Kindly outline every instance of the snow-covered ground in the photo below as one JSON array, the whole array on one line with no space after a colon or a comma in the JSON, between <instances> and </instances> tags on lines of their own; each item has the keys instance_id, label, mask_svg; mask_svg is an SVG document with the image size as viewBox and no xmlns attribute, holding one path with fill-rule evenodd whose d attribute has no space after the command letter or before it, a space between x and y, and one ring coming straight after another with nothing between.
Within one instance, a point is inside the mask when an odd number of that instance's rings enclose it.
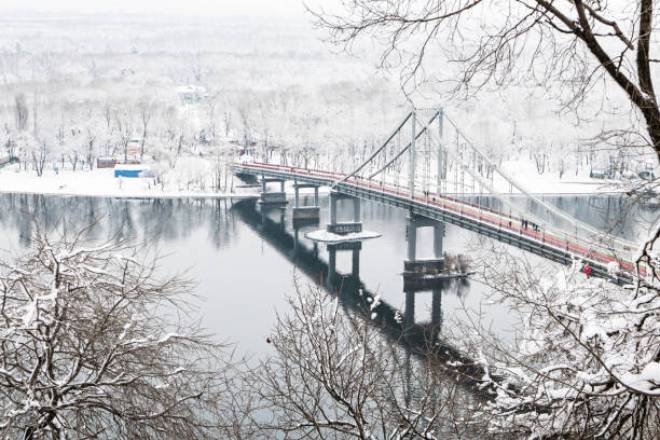
<instances>
[{"instance_id":1,"label":"snow-covered ground","mask_svg":"<svg viewBox=\"0 0 660 440\"><path fill-rule=\"evenodd\" d=\"M583 194L624 192L627 186L620 181L590 178L586 169L577 174L573 171L566 172L560 179L558 173L547 172L543 174L539 174L532 161L516 160L503 161L502 170L515 180L519 184L530 192L536 194ZM497 190L503 193L509 192L508 183L496 180L495 185Z\"/></svg>"},{"instance_id":2,"label":"snow-covered ground","mask_svg":"<svg viewBox=\"0 0 660 440\"><path fill-rule=\"evenodd\" d=\"M218 192L211 190L188 190L178 188L172 185L163 187L154 183L154 178L115 178L113 169L97 169L90 171L61 171L57 174L52 170L44 170L44 175L40 177L33 172L17 171L16 167L8 167L0 171L0 193L16 193L79 196L142 198L158 198L195 197L218 198L228 197L237 198L254 197L258 194L252 189L235 187L235 192Z\"/></svg>"},{"instance_id":3,"label":"snow-covered ground","mask_svg":"<svg viewBox=\"0 0 660 440\"><path fill-rule=\"evenodd\" d=\"M44 175L40 177L32 171L23 171L16 165L0 169L0 193L18 193L83 196L164 198L179 197L253 197L257 195L256 188L243 188L239 185L234 185L234 191L218 192L210 189L190 188L170 181L165 186L155 183L154 178L114 178L113 169L97 169L90 171L76 171L64 170L56 173L51 169L44 170ZM623 192L628 187L621 182L591 178L583 174L567 173L561 178L555 173L538 174L531 162L517 160L504 162L501 168L532 194L586 194ZM496 179L494 183L495 189L502 193L509 193L508 183ZM293 191L293 187L287 187L287 191Z\"/></svg>"}]
</instances>

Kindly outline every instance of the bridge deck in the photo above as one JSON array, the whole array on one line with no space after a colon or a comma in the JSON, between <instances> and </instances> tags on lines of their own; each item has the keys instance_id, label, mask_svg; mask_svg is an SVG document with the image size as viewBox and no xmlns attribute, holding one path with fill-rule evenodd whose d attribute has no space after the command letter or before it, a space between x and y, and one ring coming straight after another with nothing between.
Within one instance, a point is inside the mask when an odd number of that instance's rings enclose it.
<instances>
[{"instance_id":1,"label":"bridge deck","mask_svg":"<svg viewBox=\"0 0 660 440\"><path fill-rule=\"evenodd\" d=\"M447 196L418 193L412 198L408 192L392 186L355 177L337 184L345 175L321 170L312 170L295 167L252 162L233 164L236 173L281 178L326 186L335 185L334 189L340 192L358 197L376 200L392 205L410 209L417 214L456 225L496 239L563 264L570 264L575 256L589 263L593 270L592 275L602 277L609 277L607 266L612 262L616 262L622 270L618 282L631 282L635 267L630 258L622 257L621 253L578 237L568 237L566 233L545 228L538 231L522 227L521 219ZM632 249L623 249L624 253L632 255Z\"/></svg>"}]
</instances>

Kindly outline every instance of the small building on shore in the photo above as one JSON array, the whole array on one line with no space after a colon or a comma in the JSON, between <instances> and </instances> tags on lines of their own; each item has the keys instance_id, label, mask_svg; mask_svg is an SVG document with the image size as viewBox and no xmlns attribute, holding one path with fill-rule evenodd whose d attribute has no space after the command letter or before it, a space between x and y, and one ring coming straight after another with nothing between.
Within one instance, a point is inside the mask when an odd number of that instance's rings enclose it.
<instances>
[{"instance_id":1,"label":"small building on shore","mask_svg":"<svg viewBox=\"0 0 660 440\"><path fill-rule=\"evenodd\" d=\"M118 164L114 166L114 177L125 177L132 178L147 177L151 177L152 174L148 166L140 164Z\"/></svg>"}]
</instances>

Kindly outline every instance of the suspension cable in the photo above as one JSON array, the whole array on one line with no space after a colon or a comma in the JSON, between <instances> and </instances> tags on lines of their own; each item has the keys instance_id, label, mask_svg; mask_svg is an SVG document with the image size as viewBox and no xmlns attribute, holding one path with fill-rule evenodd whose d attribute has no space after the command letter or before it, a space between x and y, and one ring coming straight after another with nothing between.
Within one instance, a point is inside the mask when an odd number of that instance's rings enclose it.
<instances>
[{"instance_id":1,"label":"suspension cable","mask_svg":"<svg viewBox=\"0 0 660 440\"><path fill-rule=\"evenodd\" d=\"M385 170L400 158L412 145L412 140L402 149L389 161L382 167L375 172L368 176L368 181ZM439 112L438 110L425 126L415 135L415 140L418 140L427 130L432 121L438 116ZM401 125L399 131L402 127Z\"/></svg>"},{"instance_id":2,"label":"suspension cable","mask_svg":"<svg viewBox=\"0 0 660 440\"><path fill-rule=\"evenodd\" d=\"M603 236L603 231L594 228L546 202L535 196L522 187L516 180L506 174L479 148L460 130L455 122L445 114L445 117L454 128L459 135L469 144L471 148L479 154L487 163L493 167L493 171L500 175L504 180L508 182L510 186L515 188L524 195L542 206L554 214L565 220L580 226L585 230L595 235L599 236ZM620 244L625 247L634 249L634 244L614 237L611 242Z\"/></svg>"},{"instance_id":3,"label":"suspension cable","mask_svg":"<svg viewBox=\"0 0 660 440\"><path fill-rule=\"evenodd\" d=\"M360 171L374 159L389 143L396 135L412 116L413 112L410 112L399 126L394 131L382 145L382 146L372 153L368 159L367 159L352 172L341 179L336 181L332 184L331 188L333 188L338 184L343 182L354 176L354 175Z\"/></svg>"}]
</instances>

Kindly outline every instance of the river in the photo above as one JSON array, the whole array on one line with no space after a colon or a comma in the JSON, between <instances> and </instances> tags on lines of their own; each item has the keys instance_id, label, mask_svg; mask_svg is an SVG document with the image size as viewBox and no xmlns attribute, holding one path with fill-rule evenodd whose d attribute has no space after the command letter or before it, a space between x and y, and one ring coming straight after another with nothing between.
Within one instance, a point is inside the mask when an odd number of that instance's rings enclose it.
<instances>
[{"instance_id":1,"label":"river","mask_svg":"<svg viewBox=\"0 0 660 440\"><path fill-rule=\"evenodd\" d=\"M222 341L235 343L241 353L259 356L268 349L265 340L273 325L276 311L287 312L287 296L292 295L294 278L310 282L322 282L323 273L319 268L328 261L328 253L323 244L313 253L314 244L303 236L305 232L324 227L326 220L328 197L321 197L322 217L319 225L293 230L290 209L268 211L266 225L255 201L172 199L135 200L104 198L67 197L5 194L0 196L0 240L1 258L8 259L24 251L29 244L35 222L55 231L76 231L91 224L90 235L94 240L122 240L156 249L163 257L161 269L167 273L184 273L195 281L203 325ZM405 310L406 304L402 273L406 250L407 211L365 200L362 205L362 218L365 229L382 233L381 237L363 243L359 255L359 278L365 288L396 309ZM656 212L629 206L621 195L600 195L596 196L553 196L546 199L586 222L630 239L641 238ZM488 289L476 281L457 284L441 294L441 312L444 326L464 315L464 308L478 310L488 298ZM482 257L490 240L452 225L446 225L443 249L449 254L464 254L475 260ZM507 340L515 326L513 316L501 305L490 305L484 308L484 322ZM434 317L432 292L415 293L415 322L428 322ZM423 228L418 234L418 257L432 257L432 228ZM339 252L337 256L337 272L346 274L352 272L354 260L351 252ZM296 263L292 238L297 234L306 261ZM525 255L532 260L540 257Z\"/></svg>"}]
</instances>

